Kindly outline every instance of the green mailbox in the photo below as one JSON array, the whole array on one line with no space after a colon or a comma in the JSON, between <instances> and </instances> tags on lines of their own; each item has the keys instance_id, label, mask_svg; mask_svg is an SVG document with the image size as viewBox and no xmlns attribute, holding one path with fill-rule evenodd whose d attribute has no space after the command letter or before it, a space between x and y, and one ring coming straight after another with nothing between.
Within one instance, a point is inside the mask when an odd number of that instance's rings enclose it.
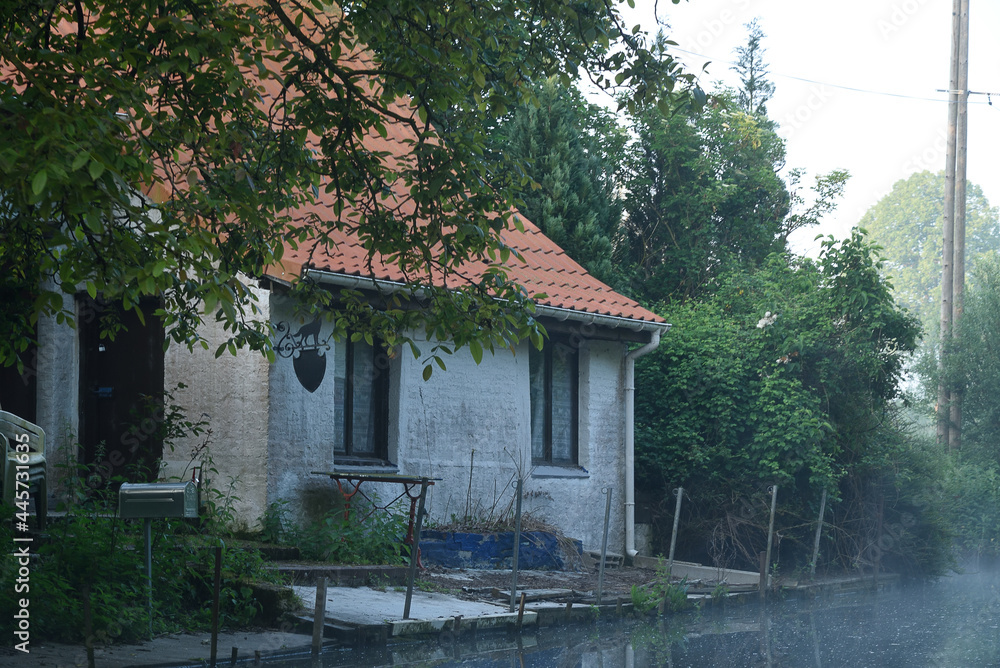
<instances>
[{"instance_id":1,"label":"green mailbox","mask_svg":"<svg viewBox=\"0 0 1000 668\"><path fill-rule=\"evenodd\" d=\"M119 516L124 519L135 518L198 518L199 501L197 485L194 481L172 483L122 483L119 494Z\"/></svg>"}]
</instances>

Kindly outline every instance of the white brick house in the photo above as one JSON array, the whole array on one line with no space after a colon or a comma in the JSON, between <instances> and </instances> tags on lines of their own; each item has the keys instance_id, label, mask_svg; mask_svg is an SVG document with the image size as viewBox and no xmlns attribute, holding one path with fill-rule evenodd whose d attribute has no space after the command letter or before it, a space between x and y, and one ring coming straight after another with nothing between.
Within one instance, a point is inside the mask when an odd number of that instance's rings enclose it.
<instances>
[{"instance_id":1,"label":"white brick house","mask_svg":"<svg viewBox=\"0 0 1000 668\"><path fill-rule=\"evenodd\" d=\"M163 330L134 323L114 342L99 339L95 303L84 295L66 297L65 306L79 316L76 331L42 318L32 382L17 398L26 416L47 430L48 463L83 461L107 473L159 458L147 432L124 429L138 396L171 390L190 417L209 416L217 487L234 479L240 519L255 524L270 504L283 499L291 509L318 510L329 502L333 482L313 471L389 472L440 479L430 491L428 511L434 520L508 504L518 470L525 476L525 510L558 527L589 549L600 547L606 486L613 488L611 549L634 553L632 374L634 358L654 348L668 326L662 319L593 278L527 220L522 231L506 230L504 240L525 258L509 265L509 276L539 298L537 314L551 336L540 353L523 341L514 353L504 350L476 364L466 349L447 359L448 368L423 381L422 364L405 349L387 354L376 347L332 341L329 328L298 319L285 289L304 274L332 289L395 290L404 279L396 267L368 257L357 239L341 232L334 252L286 251L282 266L259 278L257 290L263 314L276 328L275 348L282 352L282 337L295 344L271 364L257 352L215 358L213 352L172 347L162 352ZM387 123L388 137L368 137L366 148L393 157L410 145L401 124ZM178 475L189 462L188 450L200 440L194 438L163 454L164 475ZM310 213L322 216L336 208L324 192ZM204 337L217 345L225 336L206 325ZM414 113L405 104L398 113Z\"/></svg>"}]
</instances>

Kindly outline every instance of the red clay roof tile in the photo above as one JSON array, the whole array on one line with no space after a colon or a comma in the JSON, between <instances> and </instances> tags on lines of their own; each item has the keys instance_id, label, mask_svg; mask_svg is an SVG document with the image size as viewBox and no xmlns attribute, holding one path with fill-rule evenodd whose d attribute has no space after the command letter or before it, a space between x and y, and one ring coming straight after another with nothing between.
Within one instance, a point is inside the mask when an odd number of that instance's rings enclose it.
<instances>
[{"instance_id":1,"label":"red clay roof tile","mask_svg":"<svg viewBox=\"0 0 1000 668\"><path fill-rule=\"evenodd\" d=\"M591 314L618 317L642 322L665 323L663 319L632 300L617 293L591 275L529 221L521 216L524 232L509 227L501 235L505 243L520 253L524 262L511 255L507 263L508 276L527 290L530 295L546 295L535 299L537 304ZM378 254L371 257L356 235L348 231L334 231L330 236L335 244L328 248L304 246L294 249L287 247L281 265L271 269L267 274L285 280L301 274L303 268L405 283L406 278L396 265L384 262ZM388 152L386 160L404 161L413 139L408 128L401 123L387 120L385 124L388 135L384 138L372 133L363 141L368 150ZM321 190L317 202L294 211L293 216L301 224L306 224L311 215L327 221L334 221L334 195ZM412 212L412 203L408 192L394 192L402 212ZM399 101L392 110L404 117L415 113L411 107ZM486 267L482 262L475 262L464 268L468 274L481 271ZM355 52L350 57L366 61L366 55ZM344 216L350 220L352 214L349 210Z\"/></svg>"}]
</instances>

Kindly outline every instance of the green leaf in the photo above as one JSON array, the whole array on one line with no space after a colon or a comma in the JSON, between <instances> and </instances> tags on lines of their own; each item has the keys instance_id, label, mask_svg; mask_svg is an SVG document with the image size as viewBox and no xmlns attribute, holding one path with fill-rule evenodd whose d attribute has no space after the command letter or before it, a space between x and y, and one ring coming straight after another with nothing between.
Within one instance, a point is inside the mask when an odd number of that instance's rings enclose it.
<instances>
[{"instance_id":1,"label":"green leaf","mask_svg":"<svg viewBox=\"0 0 1000 668\"><path fill-rule=\"evenodd\" d=\"M92 180L96 181L102 175L105 170L104 164L97 160L91 160L88 169L89 174Z\"/></svg>"},{"instance_id":2,"label":"green leaf","mask_svg":"<svg viewBox=\"0 0 1000 668\"><path fill-rule=\"evenodd\" d=\"M76 155L73 162L71 166L71 171L76 171L83 167L87 162L90 158L89 152L83 151Z\"/></svg>"},{"instance_id":3,"label":"green leaf","mask_svg":"<svg viewBox=\"0 0 1000 668\"><path fill-rule=\"evenodd\" d=\"M483 349L481 345L478 340L472 339L469 344L471 354L476 364L478 365L482 362L483 356Z\"/></svg>"},{"instance_id":4,"label":"green leaf","mask_svg":"<svg viewBox=\"0 0 1000 668\"><path fill-rule=\"evenodd\" d=\"M424 367L422 375L424 381L428 381L432 376L433 370L432 366L429 364Z\"/></svg>"},{"instance_id":5,"label":"green leaf","mask_svg":"<svg viewBox=\"0 0 1000 668\"><path fill-rule=\"evenodd\" d=\"M39 196L44 190L47 183L47 171L43 169L36 173L32 180L31 185L32 191L34 195Z\"/></svg>"}]
</instances>

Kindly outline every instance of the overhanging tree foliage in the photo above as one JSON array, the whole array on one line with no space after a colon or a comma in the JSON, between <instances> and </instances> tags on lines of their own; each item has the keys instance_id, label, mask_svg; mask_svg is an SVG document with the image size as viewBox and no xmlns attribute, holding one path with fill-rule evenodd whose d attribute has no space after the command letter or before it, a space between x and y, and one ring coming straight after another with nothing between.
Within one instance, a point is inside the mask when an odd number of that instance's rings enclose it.
<instances>
[{"instance_id":1,"label":"overhanging tree foliage","mask_svg":"<svg viewBox=\"0 0 1000 668\"><path fill-rule=\"evenodd\" d=\"M539 2L535 0L342 2L339 9L318 0L125 0L121 2L17 0L0 8L0 251L6 290L30 294L25 310L5 316L0 361L11 365L32 339L31 325L41 313L71 319L62 297L82 290L136 312L143 297L162 299L159 313L172 340L191 345L200 342L199 325L205 317L221 319L230 336L223 346L268 350L267 324L259 321L248 280L281 259L284 244L329 244L331 230L348 229L424 288L425 310L389 309L374 321L383 336L395 342L401 327L420 325L464 343L501 344L534 330L522 289L507 280L502 261L508 256L500 238L515 183L488 175L483 150L489 120L533 95L529 80L553 76L567 83L582 69L604 88L627 87L627 105L666 102L669 92L692 84L669 55L623 25L617 7L603 2ZM408 160L394 160L365 148L364 138L384 134L389 123L404 125L411 137ZM295 207L314 202L322 190L337 200L330 217L294 224ZM468 259L484 259L491 268L483 275L463 275ZM459 106L463 123L448 124L447 113Z\"/></svg>"}]
</instances>

